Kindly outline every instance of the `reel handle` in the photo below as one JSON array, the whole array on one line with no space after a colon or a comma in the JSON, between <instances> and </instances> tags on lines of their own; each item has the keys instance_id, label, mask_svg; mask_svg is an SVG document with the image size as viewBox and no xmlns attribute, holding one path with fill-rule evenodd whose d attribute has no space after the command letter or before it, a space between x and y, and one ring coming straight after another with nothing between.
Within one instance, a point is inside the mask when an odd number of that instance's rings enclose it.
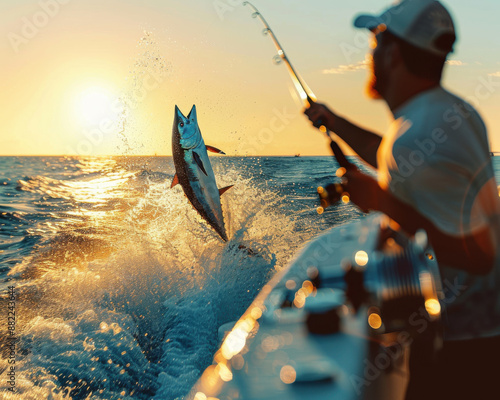
<instances>
[{"instance_id":1,"label":"reel handle","mask_svg":"<svg viewBox=\"0 0 500 400\"><path fill-rule=\"evenodd\" d=\"M322 214L326 208L340 201L348 203L350 199L348 194L344 189L342 185L337 183L327 185L324 189L323 187L318 187L317 191L319 195L321 204L317 209L318 214ZM349 161L341 149L337 142L333 140L328 129L322 125L319 129L324 128L326 133L330 139L330 147L336 160L340 166L340 168L337 173L337 176L341 177L346 171L353 170L357 170L356 165ZM338 173L341 168L343 170L340 175ZM317 122L321 124L321 121Z\"/></svg>"}]
</instances>

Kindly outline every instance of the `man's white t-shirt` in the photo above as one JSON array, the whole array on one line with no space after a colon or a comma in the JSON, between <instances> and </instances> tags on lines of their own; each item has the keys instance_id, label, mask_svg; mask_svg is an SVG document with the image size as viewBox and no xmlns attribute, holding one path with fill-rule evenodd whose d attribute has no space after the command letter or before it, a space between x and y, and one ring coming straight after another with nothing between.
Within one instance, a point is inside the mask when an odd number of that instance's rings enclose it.
<instances>
[{"instance_id":1,"label":"man's white t-shirt","mask_svg":"<svg viewBox=\"0 0 500 400\"><path fill-rule=\"evenodd\" d=\"M488 227L496 250L500 240L500 201L491 160L486 129L481 117L470 105L441 87L437 87L419 94L398 108L390 128L383 138L377 154L379 184L390 191L402 201L412 206L444 232L458 237ZM439 263L445 295L443 302L445 330L445 340L455 340L500 335L500 251L497 250L495 267L487 276L477 276Z\"/></svg>"}]
</instances>

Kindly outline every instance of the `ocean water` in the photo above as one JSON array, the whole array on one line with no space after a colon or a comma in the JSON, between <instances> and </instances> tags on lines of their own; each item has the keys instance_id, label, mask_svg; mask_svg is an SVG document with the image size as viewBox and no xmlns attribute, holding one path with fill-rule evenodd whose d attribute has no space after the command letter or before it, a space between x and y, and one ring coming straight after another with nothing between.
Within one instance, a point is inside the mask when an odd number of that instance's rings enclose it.
<instances>
[{"instance_id":1,"label":"ocean water","mask_svg":"<svg viewBox=\"0 0 500 400\"><path fill-rule=\"evenodd\" d=\"M7 315L9 287L15 287L15 348L10 348L13 342L3 340L0 364L0 399L182 399L211 361L217 346L217 332L221 325L239 318L268 279L287 264L304 243L327 228L362 216L352 205L337 205L318 216L316 187L333 181L336 164L331 157L211 157L219 187L235 184L221 199L230 242L226 243L201 219L188 202L179 186L169 189L175 170L171 157L88 158L68 157L0 157L0 262L1 334L4 339L8 333ZM8 386L11 349L15 356L15 394L5 390ZM500 178L500 163L494 159L496 174ZM242 244L254 252L238 248Z\"/></svg>"},{"instance_id":2,"label":"ocean water","mask_svg":"<svg viewBox=\"0 0 500 400\"><path fill-rule=\"evenodd\" d=\"M7 338L8 287L15 287L15 348L10 348L11 341L2 340L2 357L0 361L0 397L18 399L176 399L184 396L211 361L217 346L218 327L226 323L238 319L267 280L287 264L303 243L331 226L361 216L353 206L341 205L318 216L316 186L332 182L336 164L331 157L281 157L259 158L211 157L219 187L235 184L221 199L230 242L226 243L201 219L185 197L180 186L169 188L175 169L171 157L88 158L68 157L0 157L0 250L1 336ZM15 394L5 391L11 365L15 367ZM14 364L9 364L11 349L15 354ZM242 244L253 252L238 248Z\"/></svg>"}]
</instances>

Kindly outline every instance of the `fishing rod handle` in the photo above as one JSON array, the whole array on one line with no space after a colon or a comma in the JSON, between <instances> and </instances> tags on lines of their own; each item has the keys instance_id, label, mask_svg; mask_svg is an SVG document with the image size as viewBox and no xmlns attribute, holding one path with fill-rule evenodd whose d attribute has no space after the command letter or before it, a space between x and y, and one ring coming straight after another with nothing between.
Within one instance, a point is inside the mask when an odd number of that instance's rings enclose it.
<instances>
[{"instance_id":1,"label":"fishing rod handle","mask_svg":"<svg viewBox=\"0 0 500 400\"><path fill-rule=\"evenodd\" d=\"M353 163L349 161L343 152L338 144L330 137L331 141L330 142L330 147L339 165L347 170L353 170L358 168L353 164Z\"/></svg>"}]
</instances>

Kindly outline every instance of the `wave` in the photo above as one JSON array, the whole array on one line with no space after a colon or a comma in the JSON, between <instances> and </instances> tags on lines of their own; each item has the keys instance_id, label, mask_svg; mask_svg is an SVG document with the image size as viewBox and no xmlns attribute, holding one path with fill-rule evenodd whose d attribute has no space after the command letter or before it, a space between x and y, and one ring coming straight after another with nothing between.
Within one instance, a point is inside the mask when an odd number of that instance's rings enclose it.
<instances>
[{"instance_id":1,"label":"wave","mask_svg":"<svg viewBox=\"0 0 500 400\"><path fill-rule=\"evenodd\" d=\"M123 399L180 398L185 395L211 360L217 345L219 326L238 318L272 274L284 266L297 249L313 232L297 234L295 216L288 211L276 192L264 188L252 179L243 179L235 168L221 172L216 170L219 186L236 185L221 198L230 241L224 244L190 205L179 187L170 189L170 173L140 170L110 179L109 173L91 179L60 182L37 176L22 181L23 191L70 200L74 207L71 211L64 209L64 215L74 214L75 218L59 225L52 236L43 238L36 251L10 270L8 279L16 284L19 300L17 380L17 394L11 398ZM5 378L6 359L0 361L1 380ZM105 211L96 210L95 204L100 204Z\"/></svg>"}]
</instances>

